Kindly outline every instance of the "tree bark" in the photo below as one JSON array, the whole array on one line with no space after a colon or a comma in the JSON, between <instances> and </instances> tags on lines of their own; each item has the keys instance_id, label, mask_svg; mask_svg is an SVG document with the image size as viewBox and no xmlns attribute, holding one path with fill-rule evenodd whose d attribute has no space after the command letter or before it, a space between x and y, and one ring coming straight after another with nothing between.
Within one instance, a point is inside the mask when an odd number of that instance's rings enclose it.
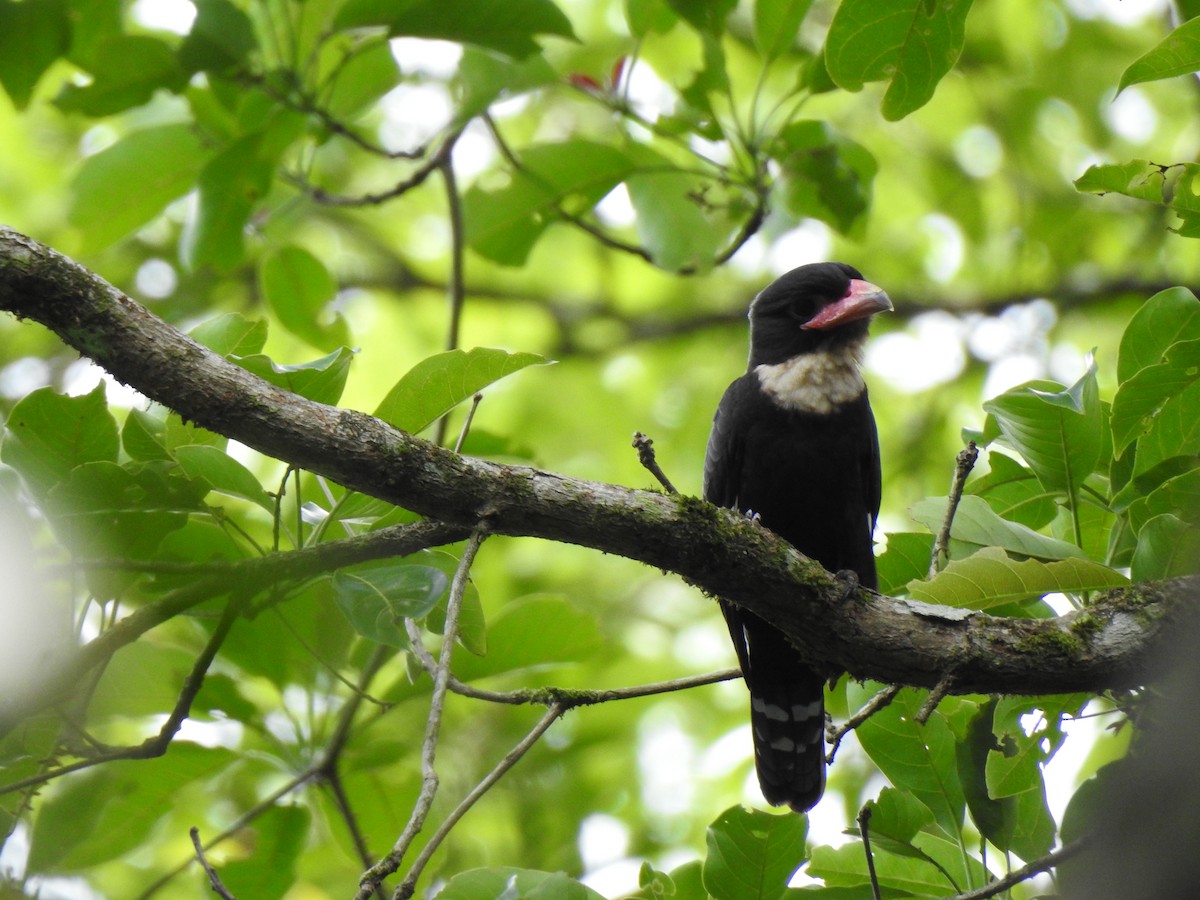
<instances>
[{"instance_id":1,"label":"tree bark","mask_svg":"<svg viewBox=\"0 0 1200 900\"><path fill-rule=\"evenodd\" d=\"M571 543L630 558L678 575L711 596L719 596L751 610L784 630L816 666L860 677L929 687L940 685L955 693L1059 693L1140 685L1175 612L1200 591L1200 579L1180 579L1106 592L1085 610L1050 619L1005 618L885 596L847 587L773 534L737 514L694 498L667 495L461 456L403 432L365 413L316 403L273 386L195 342L85 268L25 235L0 227L0 308L40 323L123 382L196 423L274 457L431 518L470 528L483 522L493 533Z\"/></svg>"}]
</instances>

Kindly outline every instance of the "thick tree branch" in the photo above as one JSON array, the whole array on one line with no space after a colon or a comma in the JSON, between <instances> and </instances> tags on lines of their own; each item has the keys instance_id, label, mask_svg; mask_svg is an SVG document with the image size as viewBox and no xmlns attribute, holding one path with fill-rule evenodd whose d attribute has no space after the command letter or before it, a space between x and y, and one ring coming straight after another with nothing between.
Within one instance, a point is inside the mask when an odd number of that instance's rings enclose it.
<instances>
[{"instance_id":1,"label":"thick tree branch","mask_svg":"<svg viewBox=\"0 0 1200 900\"><path fill-rule=\"evenodd\" d=\"M464 457L404 433L362 412L321 405L274 387L194 342L86 269L26 236L0 227L0 307L45 325L119 379L203 426L352 488L451 524L472 528L483 522L493 534L537 537L591 547L676 573L708 593L742 605L783 628L816 666L861 677L933 687L952 674L954 692L1058 693L1139 685L1168 627L1170 613L1200 592L1200 579L1181 579L1107 592L1087 609L1049 620L1016 619L883 597L862 589L847 599L844 585L775 536L734 513L693 498L665 495Z\"/></svg>"}]
</instances>

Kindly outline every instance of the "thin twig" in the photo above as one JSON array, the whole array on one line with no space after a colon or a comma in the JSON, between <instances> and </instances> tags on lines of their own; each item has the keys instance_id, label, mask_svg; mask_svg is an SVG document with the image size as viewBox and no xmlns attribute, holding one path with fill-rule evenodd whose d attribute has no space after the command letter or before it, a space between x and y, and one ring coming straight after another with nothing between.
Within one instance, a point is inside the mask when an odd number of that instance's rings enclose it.
<instances>
[{"instance_id":1,"label":"thin twig","mask_svg":"<svg viewBox=\"0 0 1200 900\"><path fill-rule=\"evenodd\" d=\"M869 833L869 823L873 810L873 803L869 802L858 812L857 820L862 838L870 882L874 900L881 900L881 893L870 844Z\"/></svg>"},{"instance_id":2,"label":"thin twig","mask_svg":"<svg viewBox=\"0 0 1200 900\"><path fill-rule=\"evenodd\" d=\"M1013 886L1038 874L1052 869L1084 848L1088 840L1086 836L1073 841L1037 860L1009 873L1004 877L978 888L962 893L946 896L941 900L984 900L1007 891Z\"/></svg>"},{"instance_id":3,"label":"thin twig","mask_svg":"<svg viewBox=\"0 0 1200 900\"><path fill-rule=\"evenodd\" d=\"M223 883L219 875L207 860L200 838L199 829L193 825L189 831L195 851L196 858L208 877L212 891L225 900L236 900L233 894L229 892Z\"/></svg>"},{"instance_id":4,"label":"thin twig","mask_svg":"<svg viewBox=\"0 0 1200 900\"><path fill-rule=\"evenodd\" d=\"M245 85L258 87L268 97L288 108L313 116L332 133L341 136L369 154L391 160L415 160L424 156L429 149L424 146L411 150L390 150L372 143L354 131L320 104L313 96L298 88L290 92L278 90L266 76L255 73L242 73L240 79ZM352 54L347 54L339 65L339 70L348 62ZM364 44L358 52L369 47Z\"/></svg>"},{"instance_id":5,"label":"thin twig","mask_svg":"<svg viewBox=\"0 0 1200 900\"><path fill-rule=\"evenodd\" d=\"M438 168L443 180L450 226L450 270L447 288L449 315L447 331L446 350L451 351L459 347L462 314L466 295L464 273L465 231L461 199L453 166L452 148L440 156ZM435 442L444 446L449 419L447 413L438 420Z\"/></svg>"},{"instance_id":6,"label":"thin twig","mask_svg":"<svg viewBox=\"0 0 1200 900\"><path fill-rule=\"evenodd\" d=\"M306 783L314 776L311 769L293 778L252 807L226 828L204 843L204 848L208 850L239 832L250 823L274 807L279 800ZM149 885L137 896L137 900L148 900L177 876L186 870L195 861L193 855L189 857Z\"/></svg>"},{"instance_id":7,"label":"thin twig","mask_svg":"<svg viewBox=\"0 0 1200 900\"><path fill-rule=\"evenodd\" d=\"M846 734L855 729L877 712L890 704L901 690L901 685L889 685L878 692L839 728L834 730L827 738L831 748L827 756L827 764L832 764L842 741Z\"/></svg>"},{"instance_id":8,"label":"thin twig","mask_svg":"<svg viewBox=\"0 0 1200 900\"><path fill-rule=\"evenodd\" d=\"M638 452L640 462L659 482L669 494L677 494L678 492L661 468L657 462L652 439L640 432L635 432L633 436L632 445Z\"/></svg>"},{"instance_id":9,"label":"thin twig","mask_svg":"<svg viewBox=\"0 0 1200 900\"><path fill-rule=\"evenodd\" d=\"M916 715L915 720L917 724L924 725L928 720L940 702L948 693L954 682L953 675L945 675L930 692L928 698Z\"/></svg>"},{"instance_id":10,"label":"thin twig","mask_svg":"<svg viewBox=\"0 0 1200 900\"><path fill-rule=\"evenodd\" d=\"M463 446L469 433L469 430L478 407L483 397L482 393L477 392L472 399L472 404L467 413L454 447L454 453L460 453Z\"/></svg>"},{"instance_id":11,"label":"thin twig","mask_svg":"<svg viewBox=\"0 0 1200 900\"><path fill-rule=\"evenodd\" d=\"M647 262L653 263L653 259L649 251L640 246L628 243L614 237L582 217L565 209L561 203L554 201L553 206L554 213L566 221L587 233L602 245L611 249L638 257ZM493 120L488 114L484 113L481 117L489 129L500 153L513 168L549 192L551 197L557 192L557 188L527 168L509 146Z\"/></svg>"},{"instance_id":12,"label":"thin twig","mask_svg":"<svg viewBox=\"0 0 1200 900\"><path fill-rule=\"evenodd\" d=\"M489 690L465 683L451 674L448 683L450 692L469 698L509 705L560 705L567 709L610 702L639 698L694 688L742 677L741 668L728 668L707 673L622 688L591 690L558 687L526 688L504 692ZM423 644L419 626L411 620L405 620L411 649L423 669L432 676L437 668L437 663Z\"/></svg>"},{"instance_id":13,"label":"thin twig","mask_svg":"<svg viewBox=\"0 0 1200 900\"><path fill-rule=\"evenodd\" d=\"M932 578L937 575L947 557L952 523L963 492L965 482L978 457L978 450L974 441L969 441L966 448L957 455L954 476L948 501L946 514L941 528L935 540L932 551L928 577Z\"/></svg>"},{"instance_id":14,"label":"thin twig","mask_svg":"<svg viewBox=\"0 0 1200 900\"><path fill-rule=\"evenodd\" d=\"M526 736L505 755L502 759L456 807L445 819L415 859L409 872L393 894L393 900L406 900L413 896L416 882L429 860L448 834L466 812L512 768L566 710L567 706L552 704Z\"/></svg>"},{"instance_id":15,"label":"thin twig","mask_svg":"<svg viewBox=\"0 0 1200 900\"><path fill-rule=\"evenodd\" d=\"M360 674L357 684L338 715L338 719L318 763L313 768L313 778L324 782L349 832L364 867L370 866L373 858L342 781L338 766L343 750L349 741L355 716L364 701L370 699L367 692L373 678L393 654L392 648L381 645L376 647ZM376 895L382 900L385 896L382 886L376 885Z\"/></svg>"},{"instance_id":16,"label":"thin twig","mask_svg":"<svg viewBox=\"0 0 1200 900\"><path fill-rule=\"evenodd\" d=\"M368 193L356 196L335 195L311 184L303 174L290 171L281 171L281 177L307 194L312 200L323 205L339 207L356 207L381 205L420 186L436 171L441 167L444 159L449 153L463 131L461 126L448 134L437 152L423 163L407 178L395 184L392 188L376 193Z\"/></svg>"},{"instance_id":17,"label":"thin twig","mask_svg":"<svg viewBox=\"0 0 1200 900\"><path fill-rule=\"evenodd\" d=\"M469 571L481 544L487 535L486 527L480 526L472 534L465 547L451 584L443 633L443 641L435 676L421 753L422 782L419 794L407 824L390 852L361 876L356 900L366 900L385 879L396 871L428 817L438 788L438 778L435 766L436 751L450 674L450 664L458 626L458 619L469 576Z\"/></svg>"}]
</instances>

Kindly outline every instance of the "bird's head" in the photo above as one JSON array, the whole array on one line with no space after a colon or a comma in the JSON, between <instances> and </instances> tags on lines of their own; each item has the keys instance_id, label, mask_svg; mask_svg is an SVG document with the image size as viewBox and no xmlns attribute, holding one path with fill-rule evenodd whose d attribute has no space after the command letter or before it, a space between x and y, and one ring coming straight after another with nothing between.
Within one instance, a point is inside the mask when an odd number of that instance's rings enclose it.
<instances>
[{"instance_id":1,"label":"bird's head","mask_svg":"<svg viewBox=\"0 0 1200 900\"><path fill-rule=\"evenodd\" d=\"M856 269L843 263L818 263L798 267L783 275L758 294L750 307L751 339L750 366L778 364L801 354L817 351L834 351L843 347L849 349L862 342L867 333L870 318L874 313L893 309L892 303L884 291L863 279Z\"/></svg>"}]
</instances>

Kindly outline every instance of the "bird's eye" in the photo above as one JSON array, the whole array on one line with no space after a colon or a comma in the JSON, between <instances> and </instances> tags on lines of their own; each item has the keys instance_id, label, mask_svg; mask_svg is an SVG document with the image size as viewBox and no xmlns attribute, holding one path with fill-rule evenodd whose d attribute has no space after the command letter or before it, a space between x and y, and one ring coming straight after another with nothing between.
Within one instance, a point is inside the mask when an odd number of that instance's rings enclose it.
<instances>
[{"instance_id":1,"label":"bird's eye","mask_svg":"<svg viewBox=\"0 0 1200 900\"><path fill-rule=\"evenodd\" d=\"M786 313L789 318L795 321L800 322L808 321L811 317L811 311L799 304L790 304L786 309Z\"/></svg>"}]
</instances>

